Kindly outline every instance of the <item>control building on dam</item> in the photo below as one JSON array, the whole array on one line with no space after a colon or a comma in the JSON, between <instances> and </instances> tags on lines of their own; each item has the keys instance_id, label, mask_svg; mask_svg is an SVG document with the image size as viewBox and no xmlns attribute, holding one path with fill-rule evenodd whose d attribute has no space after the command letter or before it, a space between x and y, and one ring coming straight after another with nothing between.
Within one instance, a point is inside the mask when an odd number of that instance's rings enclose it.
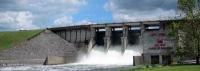
<instances>
[{"instance_id":1,"label":"control building on dam","mask_svg":"<svg viewBox=\"0 0 200 71\"><path fill-rule=\"evenodd\" d=\"M143 61L146 64L170 64L172 59L170 58L172 57L171 52L173 49L174 45L172 39L173 41L173 39L167 36L168 28L167 29L168 25L173 21L169 20L165 20L161 21L148 21L132 22L112 23L97 24L85 25L71 26L65 27L49 28L49 29L61 37L69 42L76 44L78 48L86 48L85 52L86 51L90 51L94 46L103 46L105 50L106 53L110 47L116 45L121 46L121 53L123 54L128 46L135 45L140 45ZM135 47L130 47L133 48Z\"/></svg>"}]
</instances>

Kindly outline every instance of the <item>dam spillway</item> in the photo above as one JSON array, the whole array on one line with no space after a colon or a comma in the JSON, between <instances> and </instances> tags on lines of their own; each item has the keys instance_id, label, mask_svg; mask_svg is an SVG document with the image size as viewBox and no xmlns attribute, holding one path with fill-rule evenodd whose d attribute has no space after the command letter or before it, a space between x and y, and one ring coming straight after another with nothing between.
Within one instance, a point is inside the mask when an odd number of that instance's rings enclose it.
<instances>
[{"instance_id":1,"label":"dam spillway","mask_svg":"<svg viewBox=\"0 0 200 71\"><path fill-rule=\"evenodd\" d=\"M83 49L84 47L86 53L89 53L95 46L99 46L104 49L103 50L105 53L108 52L111 47L119 46L120 47L120 51L119 52L123 55L128 46L131 48L135 48L130 46L140 45L140 50L136 50L141 53L143 58L143 62L146 64L169 64L171 61L171 55L168 51L172 49L174 47L172 39L167 37L167 32L168 32L167 27L172 21L166 20L162 21L150 21L132 22L112 23L98 24L84 25L70 26L64 27L50 28L48 29L52 31L61 37L69 42L76 44L76 45L78 49Z\"/></svg>"},{"instance_id":2,"label":"dam spillway","mask_svg":"<svg viewBox=\"0 0 200 71\"><path fill-rule=\"evenodd\" d=\"M141 56L141 53L139 51L135 51L132 49L126 49L124 53L122 55L120 51L121 49L121 47L119 46L110 47L110 48L105 54L103 47L99 46L95 46L87 55L80 56L79 59L75 64L90 65L130 65L132 66L134 62L133 61L133 56ZM137 48L137 47L141 47L139 46L133 46ZM138 61L137 64L139 63Z\"/></svg>"}]
</instances>

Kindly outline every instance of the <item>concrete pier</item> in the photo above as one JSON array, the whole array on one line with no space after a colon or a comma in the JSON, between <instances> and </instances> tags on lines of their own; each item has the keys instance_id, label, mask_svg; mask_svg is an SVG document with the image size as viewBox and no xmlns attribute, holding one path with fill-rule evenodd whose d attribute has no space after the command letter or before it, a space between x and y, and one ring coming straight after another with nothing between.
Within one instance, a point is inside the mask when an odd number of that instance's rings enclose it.
<instances>
[{"instance_id":1,"label":"concrete pier","mask_svg":"<svg viewBox=\"0 0 200 71\"><path fill-rule=\"evenodd\" d=\"M90 52L91 50L95 45L95 41L96 29L95 28L91 28L91 36L88 46L88 51L86 52Z\"/></svg>"},{"instance_id":2,"label":"concrete pier","mask_svg":"<svg viewBox=\"0 0 200 71\"><path fill-rule=\"evenodd\" d=\"M162 64L163 62L162 56L163 55L159 54L159 64Z\"/></svg>"},{"instance_id":3,"label":"concrete pier","mask_svg":"<svg viewBox=\"0 0 200 71\"><path fill-rule=\"evenodd\" d=\"M121 44L122 42L121 46L122 44L121 53L124 54L126 47L127 49L128 41L128 31L129 33L128 29L130 29L126 26L123 26L123 31L121 39Z\"/></svg>"},{"instance_id":4,"label":"concrete pier","mask_svg":"<svg viewBox=\"0 0 200 71\"><path fill-rule=\"evenodd\" d=\"M111 34L112 32L111 27L105 27L106 31L105 31L104 44L105 48L105 52L107 52L110 47L111 43Z\"/></svg>"}]
</instances>

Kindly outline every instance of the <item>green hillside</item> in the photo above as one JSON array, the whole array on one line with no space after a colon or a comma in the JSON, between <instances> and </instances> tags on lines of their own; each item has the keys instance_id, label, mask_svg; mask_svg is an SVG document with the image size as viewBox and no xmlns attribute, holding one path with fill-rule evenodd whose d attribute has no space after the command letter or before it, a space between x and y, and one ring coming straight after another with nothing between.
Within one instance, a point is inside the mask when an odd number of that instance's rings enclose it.
<instances>
[{"instance_id":1,"label":"green hillside","mask_svg":"<svg viewBox=\"0 0 200 71\"><path fill-rule=\"evenodd\" d=\"M10 48L18 43L19 43L28 39L34 36L42 31L43 30L33 30L29 31L19 31L5 32L0 32L0 50Z\"/></svg>"}]
</instances>

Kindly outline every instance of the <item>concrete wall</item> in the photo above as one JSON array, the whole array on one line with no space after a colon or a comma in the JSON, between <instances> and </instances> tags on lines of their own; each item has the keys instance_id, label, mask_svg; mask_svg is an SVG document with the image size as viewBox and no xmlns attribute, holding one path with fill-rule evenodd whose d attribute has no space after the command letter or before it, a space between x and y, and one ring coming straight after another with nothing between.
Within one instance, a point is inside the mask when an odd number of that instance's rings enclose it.
<instances>
[{"instance_id":1,"label":"concrete wall","mask_svg":"<svg viewBox=\"0 0 200 71\"><path fill-rule=\"evenodd\" d=\"M66 58L65 57L55 56L48 56L45 61L44 65L52 65L61 64L65 64L66 62Z\"/></svg>"},{"instance_id":2,"label":"concrete wall","mask_svg":"<svg viewBox=\"0 0 200 71\"><path fill-rule=\"evenodd\" d=\"M62 38L68 41L68 42L75 43L84 43L89 41L91 37L91 31L88 29L82 29L76 28L78 29L74 28L75 29L62 28L64 29L53 30L51 30Z\"/></svg>"},{"instance_id":3,"label":"concrete wall","mask_svg":"<svg viewBox=\"0 0 200 71\"><path fill-rule=\"evenodd\" d=\"M67 41L63 39L57 35L48 30L45 31L41 33L37 36L29 40L23 42L17 45L13 48L6 50L4 50L0 52L0 64L5 64L3 63L10 64L14 63L19 64L38 64L43 64L45 60L48 56L57 56L66 58L67 63L68 63L72 62L76 60L77 52L76 46L72 43L70 43ZM19 61L19 60L23 60L24 61ZM4 60L1 60L2 59ZM11 61L8 61L9 60ZM33 62L30 62L31 61Z\"/></svg>"},{"instance_id":4,"label":"concrete wall","mask_svg":"<svg viewBox=\"0 0 200 71\"><path fill-rule=\"evenodd\" d=\"M163 58L163 55L167 55L171 56L171 53L174 48L174 44L173 39L169 38L167 35L168 30L164 29L167 27L165 26L161 26L164 24L160 23L162 24L158 24L160 25L160 29L155 29L151 30L145 29L147 30L143 31L142 35L142 39L141 39L143 44L143 48L144 60L146 64L150 64L152 63L151 56L159 56L159 60L158 58L160 64L163 64L163 60L164 61L166 60L161 58Z\"/></svg>"}]
</instances>

